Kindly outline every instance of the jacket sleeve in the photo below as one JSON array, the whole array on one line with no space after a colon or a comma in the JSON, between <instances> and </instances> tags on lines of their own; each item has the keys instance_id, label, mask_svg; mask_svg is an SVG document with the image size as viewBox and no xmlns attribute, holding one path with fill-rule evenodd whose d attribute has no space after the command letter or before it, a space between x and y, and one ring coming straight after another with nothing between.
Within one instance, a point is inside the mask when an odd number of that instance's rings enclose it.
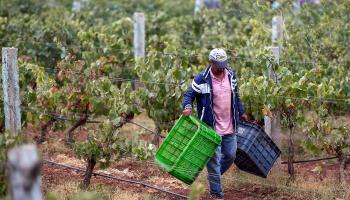
<instances>
[{"instance_id":1,"label":"jacket sleeve","mask_svg":"<svg viewBox=\"0 0 350 200\"><path fill-rule=\"evenodd\" d=\"M193 104L194 100L201 92L200 88L197 83L196 79L198 79L197 75L193 80L187 91L185 92L182 104L183 109L191 108L192 109Z\"/></svg>"}]
</instances>

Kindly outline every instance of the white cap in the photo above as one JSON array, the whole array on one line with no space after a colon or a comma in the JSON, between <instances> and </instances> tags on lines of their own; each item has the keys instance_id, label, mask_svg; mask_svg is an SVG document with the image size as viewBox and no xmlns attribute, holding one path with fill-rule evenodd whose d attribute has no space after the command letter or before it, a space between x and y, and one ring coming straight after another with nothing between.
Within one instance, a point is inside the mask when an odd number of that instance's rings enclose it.
<instances>
[{"instance_id":1,"label":"white cap","mask_svg":"<svg viewBox=\"0 0 350 200\"><path fill-rule=\"evenodd\" d=\"M212 50L211 51L209 55L209 60L214 62L218 67L222 68L226 68L227 66L227 55L225 51L223 49L219 48L216 48Z\"/></svg>"}]
</instances>

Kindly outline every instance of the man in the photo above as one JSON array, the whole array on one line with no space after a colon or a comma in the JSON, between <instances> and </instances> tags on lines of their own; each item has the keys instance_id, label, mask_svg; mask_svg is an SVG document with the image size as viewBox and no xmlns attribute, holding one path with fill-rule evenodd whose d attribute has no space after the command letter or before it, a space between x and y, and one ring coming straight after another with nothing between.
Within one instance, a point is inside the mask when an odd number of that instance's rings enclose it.
<instances>
[{"instance_id":1,"label":"man","mask_svg":"<svg viewBox=\"0 0 350 200\"><path fill-rule=\"evenodd\" d=\"M225 195L222 190L221 179L221 175L228 170L234 161L237 149L237 139L235 134L240 118L247 121L247 117L244 113L244 109L239 97L238 91L237 80L234 72L229 69L227 65L227 53L222 49L216 48L211 51L209 55L209 65L206 69L195 76L192 82L192 84L184 95L183 103L183 115L188 116L192 114L192 109L193 101L196 100L197 104L198 117L204 122L214 129L222 138L222 142L217 149L214 155L207 164L208 177L211 195L216 198L221 198Z\"/></svg>"}]
</instances>

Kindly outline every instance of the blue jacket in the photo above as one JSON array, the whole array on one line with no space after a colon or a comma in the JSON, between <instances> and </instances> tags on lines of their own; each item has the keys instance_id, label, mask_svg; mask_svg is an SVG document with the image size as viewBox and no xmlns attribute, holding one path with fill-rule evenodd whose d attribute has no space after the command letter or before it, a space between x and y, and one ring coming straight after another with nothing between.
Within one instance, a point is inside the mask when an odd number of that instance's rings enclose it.
<instances>
[{"instance_id":1,"label":"blue jacket","mask_svg":"<svg viewBox=\"0 0 350 200\"><path fill-rule=\"evenodd\" d=\"M188 89L184 95L184 99L183 100L182 105L184 109L188 108L192 108L193 103L195 98L197 103L197 110L198 118L204 122L211 127L215 127L215 117L213 113L213 105L212 82L210 74L210 65L207 68L195 76L190 87ZM238 89L237 80L234 71L227 69L228 71L229 80L231 85L231 93L233 120L232 122L235 128L235 132L237 132L237 126L239 122L239 117L244 114L244 108L240 100Z\"/></svg>"}]
</instances>

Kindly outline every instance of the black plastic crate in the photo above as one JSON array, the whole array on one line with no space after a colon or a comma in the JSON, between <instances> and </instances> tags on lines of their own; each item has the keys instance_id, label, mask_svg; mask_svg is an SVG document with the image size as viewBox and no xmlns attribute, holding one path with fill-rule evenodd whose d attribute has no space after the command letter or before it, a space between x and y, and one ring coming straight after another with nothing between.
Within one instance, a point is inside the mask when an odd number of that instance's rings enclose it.
<instances>
[{"instance_id":1,"label":"black plastic crate","mask_svg":"<svg viewBox=\"0 0 350 200\"><path fill-rule=\"evenodd\" d=\"M247 122L241 122L238 127L237 136L237 141L238 145L235 163L239 169L258 176L266 178L273 165L281 153L280 149L276 145L260 126L253 123Z\"/></svg>"}]
</instances>

